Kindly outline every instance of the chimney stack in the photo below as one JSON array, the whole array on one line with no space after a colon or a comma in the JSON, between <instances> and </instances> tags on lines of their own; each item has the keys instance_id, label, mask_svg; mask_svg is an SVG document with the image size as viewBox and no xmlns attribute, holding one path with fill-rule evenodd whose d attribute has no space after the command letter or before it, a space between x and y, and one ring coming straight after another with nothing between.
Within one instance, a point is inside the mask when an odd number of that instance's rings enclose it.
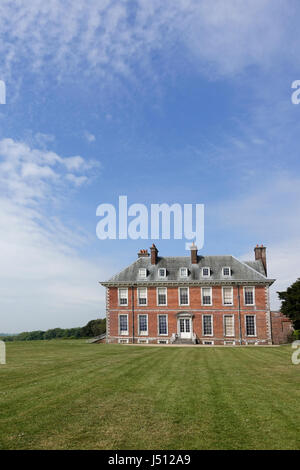
<instances>
[{"instance_id":1,"label":"chimney stack","mask_svg":"<svg viewBox=\"0 0 300 470\"><path fill-rule=\"evenodd\" d=\"M144 257L148 257L150 256L148 250L146 249L140 249L140 251L138 253L138 258Z\"/></svg>"},{"instance_id":2,"label":"chimney stack","mask_svg":"<svg viewBox=\"0 0 300 470\"><path fill-rule=\"evenodd\" d=\"M157 264L157 257L158 251L154 243L153 243L151 247L150 246L151 256L151 264L153 265Z\"/></svg>"},{"instance_id":3,"label":"chimney stack","mask_svg":"<svg viewBox=\"0 0 300 470\"><path fill-rule=\"evenodd\" d=\"M266 277L267 275L267 270L266 251L266 246L265 248L262 244L260 247L257 243L257 245L254 249L255 255L255 260L261 260L263 264L265 272Z\"/></svg>"},{"instance_id":4,"label":"chimney stack","mask_svg":"<svg viewBox=\"0 0 300 470\"><path fill-rule=\"evenodd\" d=\"M194 241L190 248L191 252L191 263L193 264L197 264L198 262L198 251L197 247L194 243Z\"/></svg>"}]
</instances>

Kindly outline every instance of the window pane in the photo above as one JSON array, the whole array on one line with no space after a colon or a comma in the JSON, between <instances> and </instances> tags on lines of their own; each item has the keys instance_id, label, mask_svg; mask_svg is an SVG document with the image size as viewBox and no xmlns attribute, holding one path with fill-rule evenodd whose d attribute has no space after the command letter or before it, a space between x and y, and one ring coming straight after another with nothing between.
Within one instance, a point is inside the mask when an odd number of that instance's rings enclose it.
<instances>
[{"instance_id":1,"label":"window pane","mask_svg":"<svg viewBox=\"0 0 300 470\"><path fill-rule=\"evenodd\" d=\"M245 288L245 304L248 305L252 305L254 302L254 297L253 288Z\"/></svg>"},{"instance_id":2,"label":"window pane","mask_svg":"<svg viewBox=\"0 0 300 470\"><path fill-rule=\"evenodd\" d=\"M252 316L246 316L246 332L248 336L255 336L255 318L252 314Z\"/></svg>"},{"instance_id":3,"label":"window pane","mask_svg":"<svg viewBox=\"0 0 300 470\"><path fill-rule=\"evenodd\" d=\"M128 301L128 293L127 289L120 289L119 291L119 295L120 305L125 304L123 305L127 305Z\"/></svg>"},{"instance_id":4,"label":"window pane","mask_svg":"<svg viewBox=\"0 0 300 470\"><path fill-rule=\"evenodd\" d=\"M203 276L209 276L210 272L209 268L203 268L202 273Z\"/></svg>"},{"instance_id":5,"label":"window pane","mask_svg":"<svg viewBox=\"0 0 300 470\"><path fill-rule=\"evenodd\" d=\"M232 304L233 302L233 292L231 288L224 288L223 290L224 304Z\"/></svg>"},{"instance_id":6,"label":"window pane","mask_svg":"<svg viewBox=\"0 0 300 470\"><path fill-rule=\"evenodd\" d=\"M230 274L230 268L226 267L224 268L223 269L223 275L225 276L229 276Z\"/></svg>"},{"instance_id":7,"label":"window pane","mask_svg":"<svg viewBox=\"0 0 300 470\"><path fill-rule=\"evenodd\" d=\"M226 315L224 318L224 330L225 336L234 336L234 317L231 315Z\"/></svg>"},{"instance_id":8,"label":"window pane","mask_svg":"<svg viewBox=\"0 0 300 470\"><path fill-rule=\"evenodd\" d=\"M167 319L166 315L159 315L159 334L167 334Z\"/></svg>"},{"instance_id":9,"label":"window pane","mask_svg":"<svg viewBox=\"0 0 300 470\"><path fill-rule=\"evenodd\" d=\"M166 288L159 288L158 291L158 305L166 305L167 303L166 292Z\"/></svg>"},{"instance_id":10,"label":"window pane","mask_svg":"<svg viewBox=\"0 0 300 470\"><path fill-rule=\"evenodd\" d=\"M211 303L211 292L210 288L203 288L202 291L202 301L203 305L210 305Z\"/></svg>"},{"instance_id":11,"label":"window pane","mask_svg":"<svg viewBox=\"0 0 300 470\"><path fill-rule=\"evenodd\" d=\"M128 328L127 315L121 315L119 316L120 328L120 332L127 332L128 330Z\"/></svg>"},{"instance_id":12,"label":"window pane","mask_svg":"<svg viewBox=\"0 0 300 470\"><path fill-rule=\"evenodd\" d=\"M183 305L188 305L188 288L180 288L180 304Z\"/></svg>"},{"instance_id":13,"label":"window pane","mask_svg":"<svg viewBox=\"0 0 300 470\"><path fill-rule=\"evenodd\" d=\"M211 335L212 333L212 317L209 315L204 315L203 318L203 334L206 335Z\"/></svg>"},{"instance_id":14,"label":"window pane","mask_svg":"<svg viewBox=\"0 0 300 470\"><path fill-rule=\"evenodd\" d=\"M142 305L146 305L147 301L147 288L139 288L138 291L138 296L139 304Z\"/></svg>"},{"instance_id":15,"label":"window pane","mask_svg":"<svg viewBox=\"0 0 300 470\"><path fill-rule=\"evenodd\" d=\"M147 332L148 328L147 321L147 315L139 315L139 331L142 332Z\"/></svg>"}]
</instances>

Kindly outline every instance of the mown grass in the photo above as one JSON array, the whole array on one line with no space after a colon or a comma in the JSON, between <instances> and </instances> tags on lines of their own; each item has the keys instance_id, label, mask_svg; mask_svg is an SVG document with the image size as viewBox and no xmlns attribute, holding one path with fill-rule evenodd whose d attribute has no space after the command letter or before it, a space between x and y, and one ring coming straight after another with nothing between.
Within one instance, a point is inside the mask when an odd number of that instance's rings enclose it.
<instances>
[{"instance_id":1,"label":"mown grass","mask_svg":"<svg viewBox=\"0 0 300 470\"><path fill-rule=\"evenodd\" d=\"M81 340L65 340L7 343L7 365L0 367L0 449L9 449L298 449L300 445L299 415L300 407L300 367L291 363L291 347L265 348L254 347L242 348L202 348L158 347L94 344L87 344Z\"/></svg>"}]
</instances>

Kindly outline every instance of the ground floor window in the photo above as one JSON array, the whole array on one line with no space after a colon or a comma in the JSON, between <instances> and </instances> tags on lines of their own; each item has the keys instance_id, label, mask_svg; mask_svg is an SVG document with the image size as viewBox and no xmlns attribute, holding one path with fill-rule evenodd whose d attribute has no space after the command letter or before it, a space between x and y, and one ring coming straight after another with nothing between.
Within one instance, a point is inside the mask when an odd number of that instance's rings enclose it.
<instances>
[{"instance_id":1,"label":"ground floor window","mask_svg":"<svg viewBox=\"0 0 300 470\"><path fill-rule=\"evenodd\" d=\"M203 335L210 335L210 337L213 333L212 322L212 315L203 315Z\"/></svg>"},{"instance_id":2,"label":"ground floor window","mask_svg":"<svg viewBox=\"0 0 300 470\"><path fill-rule=\"evenodd\" d=\"M168 334L167 321L167 315L158 315L158 331L159 335L166 335Z\"/></svg>"},{"instance_id":3,"label":"ground floor window","mask_svg":"<svg viewBox=\"0 0 300 470\"><path fill-rule=\"evenodd\" d=\"M224 318L224 335L227 336L234 336L234 316L232 315L225 315Z\"/></svg>"},{"instance_id":4,"label":"ground floor window","mask_svg":"<svg viewBox=\"0 0 300 470\"><path fill-rule=\"evenodd\" d=\"M120 315L119 316L119 328L120 334L126 335L127 333L128 335L128 315L126 314L122 314Z\"/></svg>"},{"instance_id":5,"label":"ground floor window","mask_svg":"<svg viewBox=\"0 0 300 470\"><path fill-rule=\"evenodd\" d=\"M246 315L246 335L249 336L256 336L256 322L255 315Z\"/></svg>"},{"instance_id":6,"label":"ground floor window","mask_svg":"<svg viewBox=\"0 0 300 470\"><path fill-rule=\"evenodd\" d=\"M139 315L139 334L142 335L147 335L148 333L148 315L144 314L140 314L142 315Z\"/></svg>"}]
</instances>

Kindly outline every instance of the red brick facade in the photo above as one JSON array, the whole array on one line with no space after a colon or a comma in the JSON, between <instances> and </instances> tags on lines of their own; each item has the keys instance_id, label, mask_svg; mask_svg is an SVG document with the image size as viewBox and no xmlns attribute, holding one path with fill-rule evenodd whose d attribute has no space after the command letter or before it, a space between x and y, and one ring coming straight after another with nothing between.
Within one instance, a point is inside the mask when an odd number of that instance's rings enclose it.
<instances>
[{"instance_id":1,"label":"red brick facade","mask_svg":"<svg viewBox=\"0 0 300 470\"><path fill-rule=\"evenodd\" d=\"M269 287L270 283L265 276L266 282L233 281L232 283L228 280L219 282L203 283L199 282L193 286L190 281L182 282L153 282L149 281L141 282L110 282L104 283L107 294L107 343L173 343L177 339L184 336L182 332L188 330L187 336L195 343L220 345L229 344L237 345L254 344L272 344L272 337L269 304ZM179 288L188 288L188 298L187 305L180 305ZM166 305L158 305L158 288L166 288ZM253 288L253 305L246 305L244 288ZM210 305L203 305L202 288L211 289ZM224 305L224 289L231 289L232 295L232 305ZM138 296L138 289L142 289L145 297L144 304L140 304ZM152 248L152 265L157 263L156 258L157 254ZM145 257L145 250L141 250L139 257ZM195 264L194 252L190 261ZM165 314L164 318L158 317Z\"/></svg>"},{"instance_id":2,"label":"red brick facade","mask_svg":"<svg viewBox=\"0 0 300 470\"><path fill-rule=\"evenodd\" d=\"M278 311L272 311L271 314L272 332L272 336L273 344L284 344L289 342L293 329L292 321L288 318Z\"/></svg>"}]
</instances>

